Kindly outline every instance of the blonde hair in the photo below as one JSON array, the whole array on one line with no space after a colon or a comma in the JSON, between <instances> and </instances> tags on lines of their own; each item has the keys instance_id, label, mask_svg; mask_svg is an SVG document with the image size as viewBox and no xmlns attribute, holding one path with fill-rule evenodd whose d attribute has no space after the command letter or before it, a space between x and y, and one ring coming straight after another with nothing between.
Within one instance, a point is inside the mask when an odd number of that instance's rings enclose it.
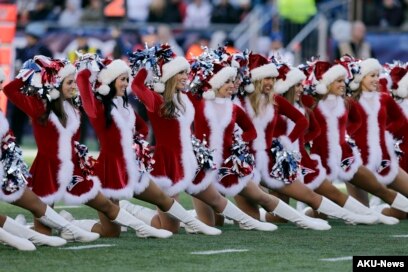
<instances>
[{"instance_id":1,"label":"blonde hair","mask_svg":"<svg viewBox=\"0 0 408 272\"><path fill-rule=\"evenodd\" d=\"M254 87L254 92L248 95L251 105L254 111L256 116L269 104L275 104L274 97L274 93L272 92L268 95L263 94L262 92L263 86L262 79L260 80L256 80L253 82L255 89ZM262 97L264 97L267 99L262 99Z\"/></svg>"},{"instance_id":2,"label":"blonde hair","mask_svg":"<svg viewBox=\"0 0 408 272\"><path fill-rule=\"evenodd\" d=\"M181 99L180 94L181 93L177 91L176 86L177 86L176 73L176 75L175 75L165 82L165 90L163 94L164 103L161 105L160 112L161 116L167 118L176 118L179 116L178 112L182 110L183 112L186 109L184 104ZM175 93L177 93L177 102L179 103L175 103L173 99Z\"/></svg>"}]
</instances>

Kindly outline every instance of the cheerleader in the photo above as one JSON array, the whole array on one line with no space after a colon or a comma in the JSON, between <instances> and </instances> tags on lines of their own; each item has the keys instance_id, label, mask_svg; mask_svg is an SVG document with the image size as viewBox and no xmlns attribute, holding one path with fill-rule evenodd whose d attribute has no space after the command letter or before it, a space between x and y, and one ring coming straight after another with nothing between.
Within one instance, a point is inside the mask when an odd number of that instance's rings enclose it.
<instances>
[{"instance_id":1,"label":"cheerleader","mask_svg":"<svg viewBox=\"0 0 408 272\"><path fill-rule=\"evenodd\" d=\"M314 140L320 133L320 127L312 111L304 107L300 98L303 91L302 81L306 78L305 74L299 69L282 64L278 70L279 74L276 82L274 86L275 93L280 94L288 101L298 109L302 114L306 116L309 122L309 126L307 132L298 139L295 143L295 149L299 151L301 155L301 173L300 178L306 186L318 193L325 196L342 207L348 207L350 202L356 205L361 206L363 205L351 197L343 193L327 179L326 170L322 165L321 158L316 154L309 155L305 147L305 144ZM273 134L277 137L291 131L295 124L290 120L281 116ZM378 218L374 216L361 215L356 221L356 223L371 224L377 222ZM355 210L354 212L358 214Z\"/></svg>"},{"instance_id":2,"label":"cheerleader","mask_svg":"<svg viewBox=\"0 0 408 272\"><path fill-rule=\"evenodd\" d=\"M185 190L190 194L212 207L217 212L242 224L243 229L253 229L267 231L272 231L276 229L276 225L257 221L244 213L217 192L214 186L210 186L212 180L200 181L200 185L193 183L198 167L197 161L193 151L191 135L191 126L195 116L195 110L193 104L183 91L186 87L187 73L190 69L188 61L182 57L175 57L168 45L162 45L159 52L166 52L166 57L160 57L157 61L160 65L161 76L159 82L154 84L154 92L144 85L147 75L146 69L141 69L136 76L132 84L132 89L136 95L146 107L154 132L156 140L156 150L154 156L156 163L150 177L165 190L168 195L176 197L181 192ZM175 228L180 227L172 219L160 213L160 220ZM190 227L186 226L187 232Z\"/></svg>"},{"instance_id":3,"label":"cheerleader","mask_svg":"<svg viewBox=\"0 0 408 272\"><path fill-rule=\"evenodd\" d=\"M382 69L381 64L375 59L372 58L354 63L360 68L348 85L352 91L352 96L354 100L350 105L359 109L362 119L362 124L354 133L350 133L351 137L355 140L357 145L360 150L364 165L373 172L379 182L391 189L397 192L395 198L387 200L392 207L401 211L407 212L408 208L406 196L408 196L408 174L399 166L398 159L394 150L394 141L393 136L398 134L398 132L406 123L405 117L399 106L395 102L390 95L379 91L379 74Z\"/></svg>"},{"instance_id":4,"label":"cheerleader","mask_svg":"<svg viewBox=\"0 0 408 272\"><path fill-rule=\"evenodd\" d=\"M39 197L26 187L27 168L26 164L22 161L21 151L15 142L15 140L9 128L9 123L1 111L0 113L0 136L1 142L0 155L1 159L0 164L0 200L28 210L37 218L41 218L47 225L60 231L64 231L64 239L57 237L48 236L27 228L19 224L9 217L4 216L0 216L0 241L12 246L20 250L35 250L35 245L61 246L66 244L66 239L84 242L91 242L100 236L82 230L71 224L43 202L41 201ZM3 91L3 84L5 76L0 68L0 91ZM9 167L13 164L14 168Z\"/></svg>"},{"instance_id":5,"label":"cheerleader","mask_svg":"<svg viewBox=\"0 0 408 272\"><path fill-rule=\"evenodd\" d=\"M31 72L30 83L32 88L41 87L43 92L50 100L43 100L37 96L27 96L20 91L24 84L20 76L5 87L5 93L11 101L31 118L36 142L38 147L38 152L33 162L30 172L32 176L29 180L29 187L46 203L52 206L55 202L63 200L67 203L74 204L85 204L97 210L108 219L92 226L83 226L90 221L72 222L88 231L96 232L94 237L102 236L106 237L119 236L115 231L118 225L128 226L135 229L138 236L143 237L169 237L171 233L156 230L134 217L105 197L100 191L100 180L91 173L84 175L79 167L78 154L75 150L75 142L79 137L80 115L73 103L76 87L74 78L75 68L71 63L55 60L42 56L36 56L32 65L33 70L22 70L19 74L27 77ZM40 221L34 220L34 227L44 233L50 233L50 229L43 226ZM36 73L35 69L40 69ZM62 236L66 235L62 231Z\"/></svg>"},{"instance_id":6,"label":"cheerleader","mask_svg":"<svg viewBox=\"0 0 408 272\"><path fill-rule=\"evenodd\" d=\"M357 107L351 105L354 101L342 99L345 93L345 78L348 72L340 64L332 66L329 62L317 61L310 65L308 72L309 73L307 81L313 86L318 102L313 111L321 129L321 133L314 139L311 151L312 154L317 154L321 157L322 163L326 170L329 180L335 180L346 181L362 189L380 197L388 203L393 203L397 198L398 194L388 189L383 185L377 181L375 177L371 171L362 165L361 157L356 147L352 148L350 141L347 141L346 133L353 135L360 126L361 122L360 112ZM372 214L376 212L360 205L356 205L355 201L350 202L348 201L345 206L346 209L358 212L362 214ZM396 218L384 216L378 213L379 221L385 224L396 224L399 222ZM397 203L400 198L404 204L408 200L404 197L398 197Z\"/></svg>"},{"instance_id":7,"label":"cheerleader","mask_svg":"<svg viewBox=\"0 0 408 272\"><path fill-rule=\"evenodd\" d=\"M148 172L142 170L138 163L142 158L136 158L136 151L132 149L134 138L138 132L147 135L147 128L133 109L128 107L126 90L129 84L129 78L130 68L123 60L114 60L99 72L97 76L97 83L94 95L90 80L91 72L87 67L78 73L77 80L83 103L84 109L89 118L99 140L101 149L95 171L102 183L102 192L117 203L119 199L134 197L158 206L162 214L170 215L187 225L191 233L203 233L209 235L217 235L221 233L219 230L208 226L191 216L179 203L168 196L154 183L150 181ZM177 229L172 228L169 224L154 214L139 218L146 223L155 227L176 233ZM123 209L133 211L126 206L131 206L130 202L122 202L128 205L121 205ZM82 62L88 67L94 67L93 63ZM156 154L162 149L159 143L156 147ZM159 165L160 161L156 159L155 170ZM107 220L104 216L100 215L101 222ZM166 157L166 162L176 158Z\"/></svg>"},{"instance_id":8,"label":"cheerleader","mask_svg":"<svg viewBox=\"0 0 408 272\"><path fill-rule=\"evenodd\" d=\"M262 56L257 54L249 54L248 65L253 86L254 91L241 100L243 107L252 119L257 131L257 137L253 142L252 146L255 151L256 165L256 181L260 182L269 189L275 190L307 204L321 213L345 220L346 222L354 224L360 221L359 216L339 206L328 199L316 193L301 182L296 178L297 174L296 169L292 169L293 173L286 173L286 176L278 172L284 169L276 169L275 164L278 159L271 151L272 147L274 130L279 116L284 116L290 119L295 125L290 133L286 136L280 136L278 140L285 150L294 150L294 142L299 139L304 132L308 125L307 119L294 107L282 97L273 93L273 88L278 72L275 65ZM246 210L251 211L251 215L259 217L259 209L241 199L240 202Z\"/></svg>"},{"instance_id":9,"label":"cheerleader","mask_svg":"<svg viewBox=\"0 0 408 272\"><path fill-rule=\"evenodd\" d=\"M327 230L331 228L324 220L314 220L300 214L294 209L279 199L264 192L251 180L253 176L253 155L244 151L238 154L233 148L245 149L245 145L236 143L241 140L247 144L256 138L256 130L246 113L238 106L232 103L231 96L234 90L234 82L238 70L226 63L218 63L210 60L205 67L214 67L211 72L206 69L193 71L193 77L197 74L204 74L208 75L205 79L201 78L201 82L195 88L198 94L202 95L204 99L191 98L195 109L194 128L194 134L201 141L208 141L210 150L213 150L214 159L216 170L200 170L196 176L188 192L197 194L205 187L209 188L214 186L221 193L226 196L234 196L238 194L252 202L258 203L268 211L295 223L300 227L318 230ZM198 217L205 222L215 223L213 210L205 203L194 198L194 202ZM235 126L240 127L241 131L240 136L234 134ZM205 86L209 86L210 89L204 90ZM199 66L192 63L193 68ZM245 228L241 222L240 227ZM246 159L237 158L240 156Z\"/></svg>"}]
</instances>

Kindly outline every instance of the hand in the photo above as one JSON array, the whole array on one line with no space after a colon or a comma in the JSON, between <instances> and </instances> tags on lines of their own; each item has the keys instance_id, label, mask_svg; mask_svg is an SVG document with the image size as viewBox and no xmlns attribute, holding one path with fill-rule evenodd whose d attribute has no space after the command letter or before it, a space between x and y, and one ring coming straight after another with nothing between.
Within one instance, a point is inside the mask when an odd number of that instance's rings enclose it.
<instances>
[{"instance_id":1,"label":"hand","mask_svg":"<svg viewBox=\"0 0 408 272\"><path fill-rule=\"evenodd\" d=\"M36 72L34 70L30 69L26 69L22 68L17 75L16 78L20 79L24 82L29 81L27 80L31 78L30 77Z\"/></svg>"}]
</instances>

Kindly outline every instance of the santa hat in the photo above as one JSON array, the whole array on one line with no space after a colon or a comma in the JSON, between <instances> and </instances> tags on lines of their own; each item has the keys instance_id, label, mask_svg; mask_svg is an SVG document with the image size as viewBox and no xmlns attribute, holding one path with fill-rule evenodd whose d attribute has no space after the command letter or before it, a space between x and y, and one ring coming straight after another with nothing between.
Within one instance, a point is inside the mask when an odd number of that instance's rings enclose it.
<instances>
[{"instance_id":1,"label":"santa hat","mask_svg":"<svg viewBox=\"0 0 408 272\"><path fill-rule=\"evenodd\" d=\"M206 99L213 99L215 98L215 94L214 90L217 90L223 86L229 79L237 77L236 76L237 72L237 68L234 67L230 67L227 63L214 63L213 71L212 75L206 78L205 80L211 88L205 91L204 90L203 97Z\"/></svg>"},{"instance_id":2,"label":"santa hat","mask_svg":"<svg viewBox=\"0 0 408 272\"><path fill-rule=\"evenodd\" d=\"M188 73L190 70L190 65L186 58L180 56L176 56L169 61L165 63L164 59L158 60L159 67L161 72L161 76L159 78L159 82L155 82L153 85L154 90L159 93L163 93L165 89L165 82L178 73L184 71L185 69Z\"/></svg>"},{"instance_id":3,"label":"santa hat","mask_svg":"<svg viewBox=\"0 0 408 272\"><path fill-rule=\"evenodd\" d=\"M4 73L2 68L0 66L0 82L3 82L6 78L5 74Z\"/></svg>"},{"instance_id":4,"label":"santa hat","mask_svg":"<svg viewBox=\"0 0 408 272\"><path fill-rule=\"evenodd\" d=\"M326 94L328 91L327 87L338 78L343 76L346 77L348 72L341 64L337 64L333 65L331 63L324 61L316 61L310 65L309 74L308 73L307 81L311 83L311 84L315 84L315 92L322 95Z\"/></svg>"},{"instance_id":5,"label":"santa hat","mask_svg":"<svg viewBox=\"0 0 408 272\"><path fill-rule=\"evenodd\" d=\"M274 85L274 91L279 94L282 94L286 92L293 86L299 82L304 80L306 77L304 73L299 69L294 67L289 67L288 65L284 64L278 68L278 70L279 74L277 78L277 80Z\"/></svg>"},{"instance_id":6,"label":"santa hat","mask_svg":"<svg viewBox=\"0 0 408 272\"><path fill-rule=\"evenodd\" d=\"M131 70L125 61L118 59L111 62L99 72L97 79L100 84L96 89L96 92L104 96L108 94L110 90L109 84L115 80L118 76L124 73L127 73L130 77Z\"/></svg>"},{"instance_id":7,"label":"santa hat","mask_svg":"<svg viewBox=\"0 0 408 272\"><path fill-rule=\"evenodd\" d=\"M349 86L351 90L357 90L360 85L361 82L365 76L371 72L378 70L380 71L382 70L382 66L377 59L371 58L367 59L357 63L360 68L359 73L355 75L353 80L350 81Z\"/></svg>"},{"instance_id":8,"label":"santa hat","mask_svg":"<svg viewBox=\"0 0 408 272\"><path fill-rule=\"evenodd\" d=\"M252 54L252 52L249 56L248 64L250 73L250 78L251 76L252 81L259 80L269 77L276 77L278 76L278 72L276 67L274 63L269 62L266 58L261 55L257 54Z\"/></svg>"},{"instance_id":9,"label":"santa hat","mask_svg":"<svg viewBox=\"0 0 408 272\"><path fill-rule=\"evenodd\" d=\"M391 86L392 91L393 89L394 94L398 96L399 97L404 98L408 96L408 69L404 67L398 66L394 66L389 73L391 80L392 85Z\"/></svg>"}]
</instances>

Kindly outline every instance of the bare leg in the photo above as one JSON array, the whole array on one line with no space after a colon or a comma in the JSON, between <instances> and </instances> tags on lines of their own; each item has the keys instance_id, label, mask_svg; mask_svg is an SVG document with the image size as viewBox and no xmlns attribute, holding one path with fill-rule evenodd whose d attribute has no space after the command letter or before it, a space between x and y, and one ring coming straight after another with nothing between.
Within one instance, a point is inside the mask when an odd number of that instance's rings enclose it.
<instances>
[{"instance_id":1,"label":"bare leg","mask_svg":"<svg viewBox=\"0 0 408 272\"><path fill-rule=\"evenodd\" d=\"M7 218L6 216L0 215L0 227L4 227L3 226Z\"/></svg>"},{"instance_id":2,"label":"bare leg","mask_svg":"<svg viewBox=\"0 0 408 272\"><path fill-rule=\"evenodd\" d=\"M407 197L408 197L408 176L407 172L406 172L400 168L398 174L395 179L392 183L388 185L388 187L398 192Z\"/></svg>"},{"instance_id":3,"label":"bare leg","mask_svg":"<svg viewBox=\"0 0 408 272\"><path fill-rule=\"evenodd\" d=\"M397 195L396 192L389 189L379 182L376 179L373 173L362 165L354 176L350 181L352 184L372 194L377 196L387 203L392 204Z\"/></svg>"},{"instance_id":4,"label":"bare leg","mask_svg":"<svg viewBox=\"0 0 408 272\"><path fill-rule=\"evenodd\" d=\"M204 202L194 197L193 198L193 204L195 209L197 213L197 218L204 223L210 226L215 226L215 219L214 210L208 205Z\"/></svg>"},{"instance_id":5,"label":"bare leg","mask_svg":"<svg viewBox=\"0 0 408 272\"><path fill-rule=\"evenodd\" d=\"M349 182L346 182L346 187L349 194L351 196L366 206L369 206L369 200L368 193L360 188L357 187Z\"/></svg>"},{"instance_id":6,"label":"bare leg","mask_svg":"<svg viewBox=\"0 0 408 272\"><path fill-rule=\"evenodd\" d=\"M97 210L100 218L101 219L100 224L95 224L92 228L92 232L99 233L103 237L119 237L120 233L120 226L112 222L118 215L119 211L118 201L113 201L108 199L102 194L99 192L95 198L86 203L86 205L91 207ZM101 218L101 213L103 215Z\"/></svg>"},{"instance_id":7,"label":"bare leg","mask_svg":"<svg viewBox=\"0 0 408 272\"><path fill-rule=\"evenodd\" d=\"M257 203L245 197L240 195L235 195L234 198L238 207L244 212L249 215L255 219L259 220L260 218L259 207Z\"/></svg>"},{"instance_id":8,"label":"bare leg","mask_svg":"<svg viewBox=\"0 0 408 272\"><path fill-rule=\"evenodd\" d=\"M287 220L280 217L276 215L269 213L267 213L266 216L266 222L283 223L287 223ZM290 199L288 196L276 191L272 190L268 190L271 195L276 197L288 204L289 204L290 200Z\"/></svg>"},{"instance_id":9,"label":"bare leg","mask_svg":"<svg viewBox=\"0 0 408 272\"><path fill-rule=\"evenodd\" d=\"M327 179L323 181L323 183L314 191L317 193L326 197L336 203L340 206L343 207L347 200L348 196L342 192L330 182Z\"/></svg>"},{"instance_id":10,"label":"bare leg","mask_svg":"<svg viewBox=\"0 0 408 272\"><path fill-rule=\"evenodd\" d=\"M227 199L220 194L215 188L212 184L206 188L204 191L199 192L199 193L194 195L194 197L202 201L211 207L214 211L218 213L222 213L227 205Z\"/></svg>"},{"instance_id":11,"label":"bare leg","mask_svg":"<svg viewBox=\"0 0 408 272\"><path fill-rule=\"evenodd\" d=\"M322 196L316 193L307 187L302 183L298 180L296 180L296 181L288 185L286 185L281 188L277 189L277 191L295 199L303 202L307 204L316 210L320 205L322 200Z\"/></svg>"}]
</instances>

